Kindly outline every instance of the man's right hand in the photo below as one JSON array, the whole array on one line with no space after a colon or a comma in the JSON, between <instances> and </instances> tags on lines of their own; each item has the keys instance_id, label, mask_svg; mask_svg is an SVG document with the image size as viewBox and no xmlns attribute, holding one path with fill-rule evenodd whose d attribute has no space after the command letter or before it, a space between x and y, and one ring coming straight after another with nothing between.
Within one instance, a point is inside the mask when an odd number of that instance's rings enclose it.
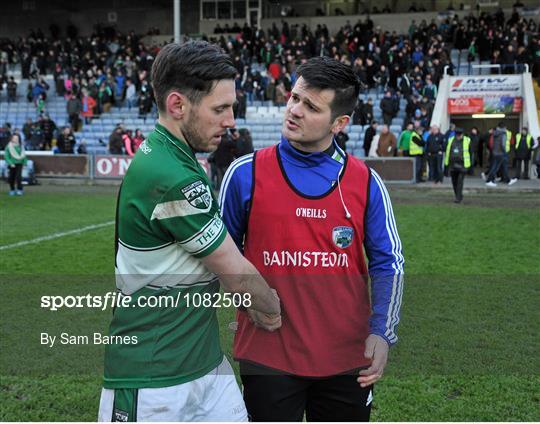
<instances>
[{"instance_id":1,"label":"man's right hand","mask_svg":"<svg viewBox=\"0 0 540 424\"><path fill-rule=\"evenodd\" d=\"M247 310L250 321L257 327L263 329L267 331L272 332L280 328L282 324L281 319L281 314L267 314L248 308Z\"/></svg>"}]
</instances>

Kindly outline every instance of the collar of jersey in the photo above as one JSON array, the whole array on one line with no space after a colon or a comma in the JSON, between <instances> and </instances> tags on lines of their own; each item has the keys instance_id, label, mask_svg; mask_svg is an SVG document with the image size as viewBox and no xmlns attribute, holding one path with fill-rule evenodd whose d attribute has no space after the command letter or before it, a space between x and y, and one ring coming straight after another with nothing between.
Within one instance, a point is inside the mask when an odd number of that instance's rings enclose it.
<instances>
[{"instance_id":1,"label":"collar of jersey","mask_svg":"<svg viewBox=\"0 0 540 424\"><path fill-rule=\"evenodd\" d=\"M196 162L197 162L195 155L187 143L180 140L176 137L162 125L160 123L156 123L155 130L157 133L166 139L171 143L181 150L182 154L183 153Z\"/></svg>"},{"instance_id":2,"label":"collar of jersey","mask_svg":"<svg viewBox=\"0 0 540 424\"><path fill-rule=\"evenodd\" d=\"M293 148L288 139L282 136L281 141L278 147L280 150L281 157L288 162L298 167L310 168L319 166L324 163L336 161L341 162L343 161L338 160L324 152L302 153ZM336 151L342 152L336 145ZM343 158L346 155L343 151Z\"/></svg>"}]
</instances>

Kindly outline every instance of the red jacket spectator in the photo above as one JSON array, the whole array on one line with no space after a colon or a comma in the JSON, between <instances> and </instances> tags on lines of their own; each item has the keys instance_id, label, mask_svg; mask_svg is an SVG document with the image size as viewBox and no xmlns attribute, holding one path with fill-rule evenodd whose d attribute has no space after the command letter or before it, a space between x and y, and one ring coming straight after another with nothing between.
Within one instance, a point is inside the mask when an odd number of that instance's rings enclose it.
<instances>
[{"instance_id":1,"label":"red jacket spectator","mask_svg":"<svg viewBox=\"0 0 540 424\"><path fill-rule=\"evenodd\" d=\"M137 129L135 134L132 138L131 131L128 130L128 132L122 136L126 153L132 158L136 152L139 148L141 144L144 140L144 137L139 129Z\"/></svg>"},{"instance_id":2,"label":"red jacket spectator","mask_svg":"<svg viewBox=\"0 0 540 424\"><path fill-rule=\"evenodd\" d=\"M94 114L93 110L97 103L92 97L88 95L84 95L82 99L82 110L81 115L86 118L92 118Z\"/></svg>"},{"instance_id":3,"label":"red jacket spectator","mask_svg":"<svg viewBox=\"0 0 540 424\"><path fill-rule=\"evenodd\" d=\"M275 61L269 65L268 70L271 76L277 81L279 78L281 74L281 68L280 64Z\"/></svg>"}]
</instances>

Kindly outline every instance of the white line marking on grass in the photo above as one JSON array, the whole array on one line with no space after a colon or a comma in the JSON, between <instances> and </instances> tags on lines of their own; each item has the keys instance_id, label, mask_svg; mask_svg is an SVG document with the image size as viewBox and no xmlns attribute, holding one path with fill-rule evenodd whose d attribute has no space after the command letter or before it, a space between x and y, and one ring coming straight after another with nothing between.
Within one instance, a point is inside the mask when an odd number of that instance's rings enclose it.
<instances>
[{"instance_id":1,"label":"white line marking on grass","mask_svg":"<svg viewBox=\"0 0 540 424\"><path fill-rule=\"evenodd\" d=\"M68 231L55 233L47 236L44 236L11 244L5 245L0 245L0 251L37 243L67 236L101 228L112 225L116 222L114 221L109 221L104 223L91 225Z\"/></svg>"}]
</instances>

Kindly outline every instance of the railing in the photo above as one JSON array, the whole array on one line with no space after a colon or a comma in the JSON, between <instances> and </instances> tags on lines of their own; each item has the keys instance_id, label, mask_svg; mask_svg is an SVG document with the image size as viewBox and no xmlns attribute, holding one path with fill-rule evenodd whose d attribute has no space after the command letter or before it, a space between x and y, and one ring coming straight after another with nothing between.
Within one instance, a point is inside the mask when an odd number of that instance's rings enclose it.
<instances>
[{"instance_id":1,"label":"railing","mask_svg":"<svg viewBox=\"0 0 540 424\"><path fill-rule=\"evenodd\" d=\"M51 154L47 152L28 152L28 158L33 162L25 167L25 183L32 183L34 176L38 178L52 179L87 180L93 181L98 180L121 181L133 159L127 156L104 154L89 154L85 155L67 154ZM376 170L386 182L414 183L414 159L403 157L385 157L383 158L364 158L367 164ZM197 154L198 161L210 177L210 167L206 156ZM0 150L0 177L7 178L7 168L3 160L4 152Z\"/></svg>"},{"instance_id":2,"label":"railing","mask_svg":"<svg viewBox=\"0 0 540 424\"><path fill-rule=\"evenodd\" d=\"M454 69L454 75L460 75L460 71L466 69L468 74L473 75L483 75L482 69L487 69L486 75L489 74L512 74L529 73L529 66L527 63L521 64L522 63L510 64L473 64L472 62L464 63L460 63L458 60L458 65ZM444 75L448 75L448 71L451 65L446 65L444 68ZM511 70L513 72L503 72L507 70Z\"/></svg>"}]
</instances>

